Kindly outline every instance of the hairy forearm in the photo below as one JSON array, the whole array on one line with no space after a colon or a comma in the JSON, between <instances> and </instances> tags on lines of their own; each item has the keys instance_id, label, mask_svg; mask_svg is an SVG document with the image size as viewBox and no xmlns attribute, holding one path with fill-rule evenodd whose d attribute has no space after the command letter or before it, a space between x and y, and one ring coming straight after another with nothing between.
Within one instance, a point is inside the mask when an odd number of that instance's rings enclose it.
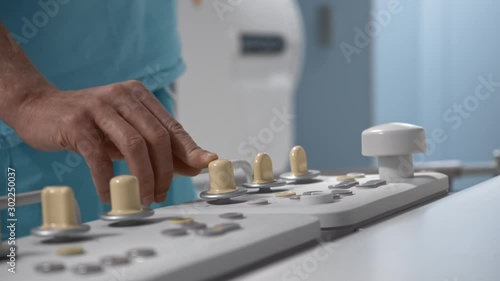
<instances>
[{"instance_id":1,"label":"hairy forearm","mask_svg":"<svg viewBox=\"0 0 500 281\"><path fill-rule=\"evenodd\" d=\"M0 119L13 127L15 122L17 113L21 111L24 104L41 92L54 87L38 72L20 46L16 43L15 39L10 36L8 31L0 22Z\"/></svg>"}]
</instances>

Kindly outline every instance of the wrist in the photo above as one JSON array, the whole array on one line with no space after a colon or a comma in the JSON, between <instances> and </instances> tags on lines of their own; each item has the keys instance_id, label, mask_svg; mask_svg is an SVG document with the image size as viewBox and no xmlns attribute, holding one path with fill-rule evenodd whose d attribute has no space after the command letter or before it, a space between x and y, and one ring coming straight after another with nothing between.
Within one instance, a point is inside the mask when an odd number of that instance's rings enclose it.
<instances>
[{"instance_id":1,"label":"wrist","mask_svg":"<svg viewBox=\"0 0 500 281\"><path fill-rule=\"evenodd\" d=\"M26 108L36 100L48 93L57 91L57 89L42 78L43 81L30 81L33 83L11 83L9 87L5 87L0 91L5 91L8 93L2 93L2 98L0 102L0 119L17 131L16 129L19 125L19 121L23 119L22 117L26 110Z\"/></svg>"}]
</instances>

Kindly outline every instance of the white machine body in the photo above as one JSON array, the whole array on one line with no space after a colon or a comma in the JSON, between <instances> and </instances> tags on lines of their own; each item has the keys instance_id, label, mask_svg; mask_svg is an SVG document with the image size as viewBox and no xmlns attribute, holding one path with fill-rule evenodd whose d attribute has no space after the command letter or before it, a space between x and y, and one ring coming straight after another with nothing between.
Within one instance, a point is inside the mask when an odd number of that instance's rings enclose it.
<instances>
[{"instance_id":1,"label":"white machine body","mask_svg":"<svg viewBox=\"0 0 500 281\"><path fill-rule=\"evenodd\" d=\"M153 218L142 225L114 226L104 221L96 221L89 223L93 232L84 240L64 243L49 240L43 241L33 236L18 239L18 269L16 274L7 273L7 262L0 263L1 276L8 276L7 280L18 281L35 280L39 281L68 280L104 281L117 280L140 280L144 281L167 280L214 280L219 276L239 270L249 265L319 238L319 224L317 219L309 216L298 217L290 215L260 215L244 214L243 218L236 220L224 219L215 214L194 215L190 216L194 221L211 226L223 223L238 223L242 228L217 236L203 237L191 229L187 235L176 237L169 237L162 234L163 230L180 228L180 226L168 222L168 218L179 216L178 212L171 208L157 209ZM112 255L123 256L127 251L137 248L145 248L154 249L155 255L150 257L132 260L127 264L115 266L106 266L101 262L102 258ZM103 271L84 275L75 274L72 269L79 264L97 264L103 267ZM44 262L53 262L62 263L66 268L58 272L42 273L37 271L35 266ZM55 253L58 248L76 245L84 248L85 253L75 256L60 256Z\"/></svg>"},{"instance_id":2,"label":"white machine body","mask_svg":"<svg viewBox=\"0 0 500 281\"><path fill-rule=\"evenodd\" d=\"M341 233L352 231L376 220L446 195L449 189L448 176L438 173L426 172L424 173L415 173L414 177L407 179L401 179L375 188L359 187L353 187L349 189L355 194L345 195L340 199L318 204L301 204L301 200L308 196L302 193L313 191L320 191L326 193L331 193L332 189L328 187L340 183L335 176L319 176L317 182L305 184L289 184L276 189L270 193L259 193L255 191L250 191L245 195L233 199L233 204L215 204L203 201L199 201L171 207L176 208L187 214L194 213L201 213L240 212L256 214L284 214L311 215L319 218L322 230L342 230ZM302 196L300 200L292 199L285 197L277 197L276 193L290 191ZM360 184L379 179L379 175L369 175L357 180ZM266 198L269 204L257 205L246 203L257 198ZM335 234L331 238L338 238Z\"/></svg>"},{"instance_id":3,"label":"white machine body","mask_svg":"<svg viewBox=\"0 0 500 281\"><path fill-rule=\"evenodd\" d=\"M271 156L277 173L285 171L288 167L288 153L293 144L295 123L294 102L295 91L301 75L304 41L302 18L296 1L284 0L254 0L250 1L203 1L200 6L193 5L191 1L179 1L179 27L187 70L177 83L177 109L178 119L201 147L217 152L220 158L231 159L245 159L250 163L258 152L265 151Z\"/></svg>"}]
</instances>

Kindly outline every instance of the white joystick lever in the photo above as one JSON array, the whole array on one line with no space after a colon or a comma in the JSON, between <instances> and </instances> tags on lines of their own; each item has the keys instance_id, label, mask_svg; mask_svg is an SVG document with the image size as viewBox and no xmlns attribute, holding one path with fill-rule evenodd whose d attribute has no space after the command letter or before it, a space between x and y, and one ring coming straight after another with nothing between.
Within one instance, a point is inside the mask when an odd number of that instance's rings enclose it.
<instances>
[{"instance_id":1,"label":"white joystick lever","mask_svg":"<svg viewBox=\"0 0 500 281\"><path fill-rule=\"evenodd\" d=\"M362 132L362 154L365 156L378 157L379 173L380 179L388 181L413 177L413 161L412 154L419 153L424 153L426 150L426 138L424 128L410 124L402 123L389 123L370 128Z\"/></svg>"}]
</instances>

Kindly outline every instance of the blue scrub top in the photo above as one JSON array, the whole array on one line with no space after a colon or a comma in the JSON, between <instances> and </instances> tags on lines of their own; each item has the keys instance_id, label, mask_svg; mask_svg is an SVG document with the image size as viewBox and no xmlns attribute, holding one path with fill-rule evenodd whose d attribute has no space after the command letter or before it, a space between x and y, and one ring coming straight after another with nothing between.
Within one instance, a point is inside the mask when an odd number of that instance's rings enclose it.
<instances>
[{"instance_id":1,"label":"blue scrub top","mask_svg":"<svg viewBox=\"0 0 500 281\"><path fill-rule=\"evenodd\" d=\"M58 88L67 90L85 88L133 79L142 81L158 98L167 109L172 110L172 100L164 89L178 78L185 68L181 55L179 37L177 31L176 0L144 0L138 1L116 0L10 0L0 2L0 20L43 75ZM23 143L12 129L0 121L0 185L7 186L6 170L9 166L17 170L16 184L18 193L34 190L38 190L47 185L68 185L72 187L82 210L83 221L95 219L104 208L97 197L88 168L80 156L70 152L47 153L35 150ZM27 235L30 228L40 223L41 219L40 205L23 207L18 209L18 236ZM167 204L173 204L194 199L192 184L187 178L178 178L172 183ZM123 161L115 163L115 174L129 173ZM0 191L0 196L7 194L3 187ZM6 214L2 211L2 221L6 221Z\"/></svg>"}]
</instances>

